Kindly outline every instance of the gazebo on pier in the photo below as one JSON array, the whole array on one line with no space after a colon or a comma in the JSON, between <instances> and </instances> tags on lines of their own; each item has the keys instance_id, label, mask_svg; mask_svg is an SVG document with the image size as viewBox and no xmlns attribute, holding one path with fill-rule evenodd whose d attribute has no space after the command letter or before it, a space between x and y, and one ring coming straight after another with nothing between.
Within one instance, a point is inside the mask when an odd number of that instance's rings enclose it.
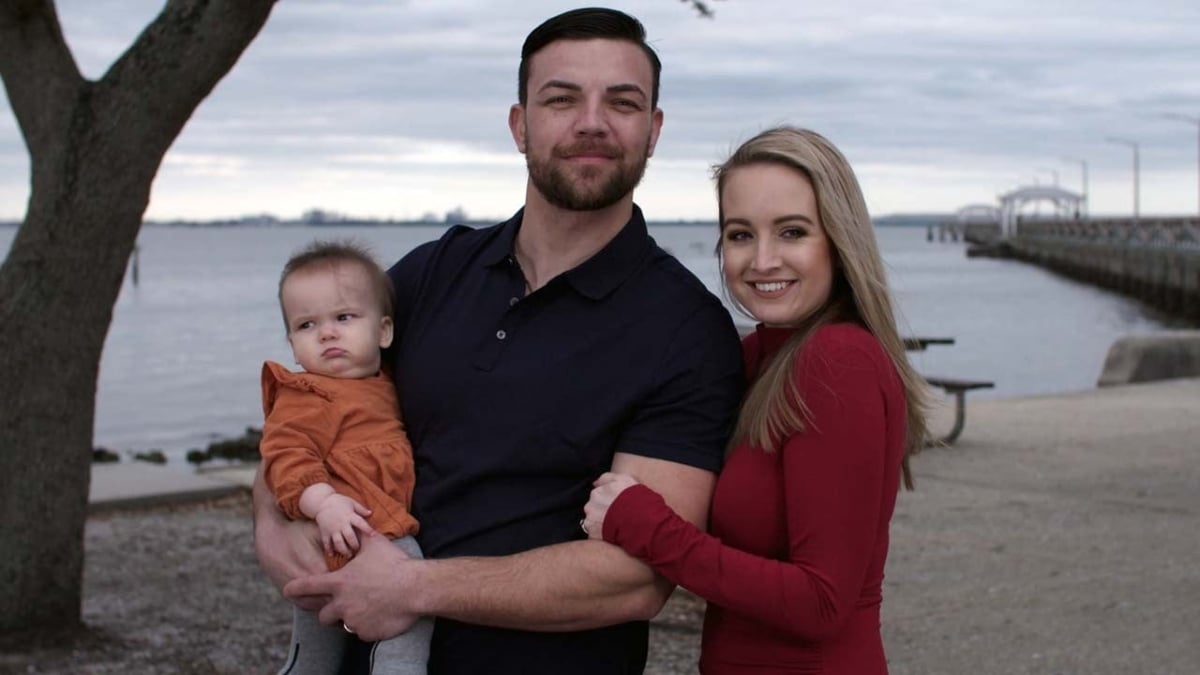
<instances>
[{"instance_id":1,"label":"gazebo on pier","mask_svg":"<svg viewBox=\"0 0 1200 675\"><path fill-rule=\"evenodd\" d=\"M1044 186L1036 185L1018 188L999 197L999 219L1002 235L1008 237L1015 234L1016 224L1023 208L1029 204L1049 203L1053 210L1049 216L1057 220L1075 220L1085 217L1086 198L1081 195L1055 186Z\"/></svg>"}]
</instances>

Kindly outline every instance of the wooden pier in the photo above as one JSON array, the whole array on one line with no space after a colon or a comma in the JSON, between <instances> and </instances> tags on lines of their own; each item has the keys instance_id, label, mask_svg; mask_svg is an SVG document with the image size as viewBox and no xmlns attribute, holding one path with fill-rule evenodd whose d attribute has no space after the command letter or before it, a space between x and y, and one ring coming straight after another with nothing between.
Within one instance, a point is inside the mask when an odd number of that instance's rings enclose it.
<instances>
[{"instance_id":1,"label":"wooden pier","mask_svg":"<svg viewBox=\"0 0 1200 675\"><path fill-rule=\"evenodd\" d=\"M1039 265L1076 279L1129 295L1168 312L1195 321L1200 321L1200 218L1173 218L1054 220L1036 220L1017 223L1014 234L1006 238L993 237L968 250L968 255L982 255L1017 259Z\"/></svg>"},{"instance_id":2,"label":"wooden pier","mask_svg":"<svg viewBox=\"0 0 1200 675\"><path fill-rule=\"evenodd\" d=\"M931 224L926 227L926 240L930 242L936 241L941 242L949 241L954 242L958 242L963 232L963 227L960 223L946 221L934 224Z\"/></svg>"}]
</instances>

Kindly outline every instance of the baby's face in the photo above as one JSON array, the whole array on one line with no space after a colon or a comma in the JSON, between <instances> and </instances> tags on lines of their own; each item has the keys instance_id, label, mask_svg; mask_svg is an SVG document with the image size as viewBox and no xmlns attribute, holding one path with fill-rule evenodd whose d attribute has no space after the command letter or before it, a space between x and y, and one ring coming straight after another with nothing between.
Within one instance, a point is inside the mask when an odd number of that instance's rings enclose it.
<instances>
[{"instance_id":1,"label":"baby's face","mask_svg":"<svg viewBox=\"0 0 1200 675\"><path fill-rule=\"evenodd\" d=\"M380 349L389 345L392 339L392 320L384 315L367 271L361 265L351 262L339 262L331 265L315 265L298 270L287 277L283 283L280 294L283 311L287 319L288 339L297 363L308 372L343 378L363 378L375 375L380 370Z\"/></svg>"}]
</instances>

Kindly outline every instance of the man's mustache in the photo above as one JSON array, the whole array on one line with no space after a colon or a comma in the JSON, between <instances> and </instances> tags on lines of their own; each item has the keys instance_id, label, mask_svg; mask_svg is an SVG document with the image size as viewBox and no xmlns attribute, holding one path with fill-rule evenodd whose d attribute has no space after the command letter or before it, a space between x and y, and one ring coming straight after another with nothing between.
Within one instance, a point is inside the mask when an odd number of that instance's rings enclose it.
<instances>
[{"instance_id":1,"label":"man's mustache","mask_svg":"<svg viewBox=\"0 0 1200 675\"><path fill-rule=\"evenodd\" d=\"M575 156L587 154L599 155L611 159L621 159L624 155L622 149L618 146L592 141L574 143L566 146L560 146L556 149L555 156L562 158L569 158Z\"/></svg>"}]
</instances>

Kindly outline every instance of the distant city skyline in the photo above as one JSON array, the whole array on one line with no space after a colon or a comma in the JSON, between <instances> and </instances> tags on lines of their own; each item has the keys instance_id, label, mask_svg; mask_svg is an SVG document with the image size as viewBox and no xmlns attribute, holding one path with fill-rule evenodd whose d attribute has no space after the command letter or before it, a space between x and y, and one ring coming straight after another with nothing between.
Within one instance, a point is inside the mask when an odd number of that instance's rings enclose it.
<instances>
[{"instance_id":1,"label":"distant city skyline","mask_svg":"<svg viewBox=\"0 0 1200 675\"><path fill-rule=\"evenodd\" d=\"M782 0L726 0L710 3L717 15L709 21L675 0L628 0L609 4L641 18L664 63L661 104L666 118L663 135L636 199L651 220L712 220L716 212L708 169L740 141L771 124L788 123L813 128L837 142L855 166L873 215L948 212L969 204L988 203L1020 185L1051 184L1079 193L1086 163L1091 214L1125 216L1133 211L1132 147L1109 141L1114 137L1138 143L1141 215L1194 215L1197 211L1197 138L1200 115L1200 6L1190 0L1153 0L1137 3L1096 0L1085 8L1025 0L932 0L898 5L875 0L819 5ZM260 35L191 120L163 162L146 216L148 220L214 220L266 212L288 220L314 208L371 219L411 220L460 208L477 220L497 220L511 215L522 204L526 170L505 126L508 107L514 102L519 45L533 25L579 2L529 0L519 5L457 0L450 2L367 3L280 2ZM96 79L162 8L162 0L57 0L65 34L84 76ZM21 219L28 196L28 158L6 98L0 91L0 221Z\"/></svg>"},{"instance_id":2,"label":"distant city skyline","mask_svg":"<svg viewBox=\"0 0 1200 675\"><path fill-rule=\"evenodd\" d=\"M314 226L371 225L443 225L463 224L478 226L495 223L495 218L472 215L460 209L452 210L440 215L431 212L412 218L380 218L331 212L314 209L294 217L287 217L269 213L239 214L209 218L145 218L143 224L155 226L197 225L240 226L308 225ZM915 213L908 213L871 216L876 225L927 225L953 221L957 216L953 213ZM716 214L707 217L679 219L647 219L649 225L706 225L716 223ZM21 224L17 219L0 219L0 226L15 226Z\"/></svg>"}]
</instances>

